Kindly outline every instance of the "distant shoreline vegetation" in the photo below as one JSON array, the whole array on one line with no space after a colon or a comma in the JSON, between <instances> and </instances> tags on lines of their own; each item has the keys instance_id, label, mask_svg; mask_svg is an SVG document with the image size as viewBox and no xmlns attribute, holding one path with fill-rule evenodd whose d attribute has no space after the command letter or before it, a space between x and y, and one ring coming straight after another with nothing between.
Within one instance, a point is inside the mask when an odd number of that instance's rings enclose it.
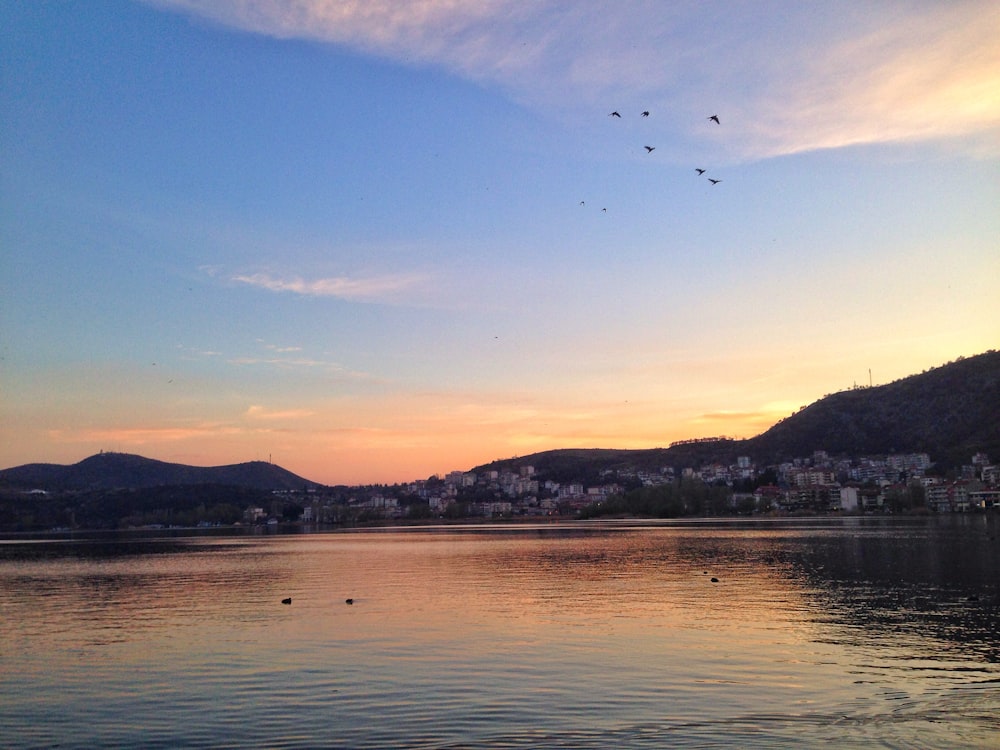
<instances>
[{"instance_id":1,"label":"distant shoreline vegetation","mask_svg":"<svg viewBox=\"0 0 1000 750\"><path fill-rule=\"evenodd\" d=\"M35 531L45 529L95 530L167 526L230 525L242 521L247 505L257 503L271 496L268 492L242 487L218 485L174 485L154 488L41 492L24 493L9 489L0 490L0 531Z\"/></svg>"},{"instance_id":2,"label":"distant shoreline vegetation","mask_svg":"<svg viewBox=\"0 0 1000 750\"><path fill-rule=\"evenodd\" d=\"M224 485L177 485L131 489L46 491L0 488L0 533L105 530L202 528L327 528L444 523L586 520L604 518L644 518L653 519L797 516L801 515L909 514L992 511L1000 507L1000 467L992 466L984 454L978 454L960 477L925 476L920 466L929 462L925 455L902 456L893 461L863 463L863 469L896 476L896 482L874 477L843 485L831 471L806 461L760 472L751 479L706 481L687 470L682 477L606 474L601 485L588 488L575 484L540 483L529 466L517 477L490 473L480 476L464 473L404 485L321 488L276 491Z\"/></svg>"},{"instance_id":3,"label":"distant shoreline vegetation","mask_svg":"<svg viewBox=\"0 0 1000 750\"><path fill-rule=\"evenodd\" d=\"M731 443L737 441L738 438L723 436L718 436L716 437L711 437L695 438L679 440L670 443L669 447L673 448L678 446L711 443Z\"/></svg>"}]
</instances>

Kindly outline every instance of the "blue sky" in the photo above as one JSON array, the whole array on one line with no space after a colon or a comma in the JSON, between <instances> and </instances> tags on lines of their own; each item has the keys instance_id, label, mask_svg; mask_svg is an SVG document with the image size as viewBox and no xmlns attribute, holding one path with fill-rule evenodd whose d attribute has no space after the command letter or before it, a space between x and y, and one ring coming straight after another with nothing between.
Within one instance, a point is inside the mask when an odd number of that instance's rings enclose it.
<instances>
[{"instance_id":1,"label":"blue sky","mask_svg":"<svg viewBox=\"0 0 1000 750\"><path fill-rule=\"evenodd\" d=\"M316 481L360 483L414 479L503 457L562 447L652 447L710 434L750 437L820 396L869 381L882 383L995 347L1000 331L1000 7L991 2L849 2L833 4L662 2L287 2L218 0L2 3L0 118L0 466L38 461L71 463L104 448L205 466L268 458Z\"/></svg>"}]
</instances>

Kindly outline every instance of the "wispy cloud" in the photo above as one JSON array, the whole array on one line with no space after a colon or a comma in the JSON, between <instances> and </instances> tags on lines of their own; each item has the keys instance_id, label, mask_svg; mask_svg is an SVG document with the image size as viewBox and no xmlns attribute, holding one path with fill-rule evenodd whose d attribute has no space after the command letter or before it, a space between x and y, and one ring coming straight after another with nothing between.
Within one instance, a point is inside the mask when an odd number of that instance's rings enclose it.
<instances>
[{"instance_id":1,"label":"wispy cloud","mask_svg":"<svg viewBox=\"0 0 1000 750\"><path fill-rule=\"evenodd\" d=\"M270 367L288 371L316 371L322 375L340 381L375 383L381 382L380 378L369 373L353 370L336 361L303 356L289 356L301 352L301 347L283 347L260 342L266 353L258 356L250 355L232 357L226 360L231 365L239 367ZM254 410L260 407L252 407L248 415L252 415Z\"/></svg>"},{"instance_id":2,"label":"wispy cloud","mask_svg":"<svg viewBox=\"0 0 1000 750\"><path fill-rule=\"evenodd\" d=\"M300 367L304 368L331 367L335 369L339 369L339 365L325 361L307 358L256 357L251 357L235 357L228 360L229 364L240 365L277 365L287 367Z\"/></svg>"},{"instance_id":3,"label":"wispy cloud","mask_svg":"<svg viewBox=\"0 0 1000 750\"><path fill-rule=\"evenodd\" d=\"M313 416L316 412L306 409L296 409L272 410L260 405L251 405L245 413L245 417L252 420L286 420L303 419Z\"/></svg>"},{"instance_id":4,"label":"wispy cloud","mask_svg":"<svg viewBox=\"0 0 1000 750\"><path fill-rule=\"evenodd\" d=\"M688 420L687 424L698 436L724 434L732 437L743 438L755 436L767 430L783 418L795 412L799 408L788 402L773 402L762 405L758 410L748 411L734 411L724 410L701 413Z\"/></svg>"},{"instance_id":5,"label":"wispy cloud","mask_svg":"<svg viewBox=\"0 0 1000 750\"><path fill-rule=\"evenodd\" d=\"M482 35L485 29L506 17L531 14L517 11L518 3L508 0L416 0L409 2L394 0L147 0L150 4L178 9L245 30L282 38L309 38L342 43L384 53L405 52L426 58L443 54L446 41L459 39L472 40Z\"/></svg>"},{"instance_id":6,"label":"wispy cloud","mask_svg":"<svg viewBox=\"0 0 1000 750\"><path fill-rule=\"evenodd\" d=\"M308 280L300 277L278 278L266 273L256 273L245 275L235 275L233 281L275 292L288 292L305 296L332 297L349 300L389 302L400 293L415 288L425 278L417 275L392 275L363 278L333 277Z\"/></svg>"},{"instance_id":7,"label":"wispy cloud","mask_svg":"<svg viewBox=\"0 0 1000 750\"><path fill-rule=\"evenodd\" d=\"M230 437L246 433L246 429L236 425L220 423L201 423L184 426L112 427L97 429L64 429L50 430L48 435L56 443L92 443L108 445L142 445L183 441L204 438Z\"/></svg>"},{"instance_id":8,"label":"wispy cloud","mask_svg":"<svg viewBox=\"0 0 1000 750\"><path fill-rule=\"evenodd\" d=\"M297 358L287 357L237 357L227 360L229 364L241 367L258 366L267 366L287 370L318 369L326 375L338 380L377 383L380 379L368 373L352 370L336 362L301 357Z\"/></svg>"},{"instance_id":9,"label":"wispy cloud","mask_svg":"<svg viewBox=\"0 0 1000 750\"><path fill-rule=\"evenodd\" d=\"M982 135L996 148L1000 145L1000 49L1000 7L993 3L963 3L933 4L884 19L884 25L866 24L857 33L799 56L800 65L771 96L760 96L756 106L761 124L757 148L778 151L796 151L877 142L894 142Z\"/></svg>"},{"instance_id":10,"label":"wispy cloud","mask_svg":"<svg viewBox=\"0 0 1000 750\"><path fill-rule=\"evenodd\" d=\"M680 136L713 138L692 128L710 108L724 115L726 141L718 144L736 158L750 158L856 144L949 138L972 139L996 152L1000 148L1000 6L993 0L968 0L943 3L854 2L823 5L780 2L721 4L644 0L577 3L502 0L146 0L155 5L194 14L228 26L281 38L309 38L338 44L406 63L434 64L475 81L498 85L529 106L571 113L609 103L665 112ZM330 279L332 286L298 286L308 294L351 294L352 284Z\"/></svg>"},{"instance_id":11,"label":"wispy cloud","mask_svg":"<svg viewBox=\"0 0 1000 750\"><path fill-rule=\"evenodd\" d=\"M694 422L712 423L742 421L760 421L769 420L773 422L773 415L770 411L750 412L719 411L705 413L696 418Z\"/></svg>"}]
</instances>

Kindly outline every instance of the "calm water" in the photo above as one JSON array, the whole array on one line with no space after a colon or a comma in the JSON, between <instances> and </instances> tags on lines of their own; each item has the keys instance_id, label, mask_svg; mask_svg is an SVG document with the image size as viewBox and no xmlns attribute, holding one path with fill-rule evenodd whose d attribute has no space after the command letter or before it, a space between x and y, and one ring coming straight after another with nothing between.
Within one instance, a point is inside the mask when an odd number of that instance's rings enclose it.
<instances>
[{"instance_id":1,"label":"calm water","mask_svg":"<svg viewBox=\"0 0 1000 750\"><path fill-rule=\"evenodd\" d=\"M251 536L102 536L57 540L19 539L0 543L0 745L5 747L530 748L795 747L1000 747L1000 517L979 515L936 519L522 526L449 528Z\"/></svg>"}]
</instances>

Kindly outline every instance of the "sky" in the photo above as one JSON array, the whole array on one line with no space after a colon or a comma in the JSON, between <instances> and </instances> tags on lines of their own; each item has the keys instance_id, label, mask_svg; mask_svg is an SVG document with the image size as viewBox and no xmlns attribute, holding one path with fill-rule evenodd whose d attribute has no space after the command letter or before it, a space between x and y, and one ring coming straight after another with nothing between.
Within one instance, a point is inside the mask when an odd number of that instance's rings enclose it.
<instances>
[{"instance_id":1,"label":"sky","mask_svg":"<svg viewBox=\"0 0 1000 750\"><path fill-rule=\"evenodd\" d=\"M702 436L751 437L824 395L869 383L879 385L997 347L1000 338L1000 6L995 0L795 2L388 0L37 0L0 3L0 468L35 462L71 464L104 449L204 467L267 459L312 480L329 484L396 483L556 448L651 448Z\"/></svg>"}]
</instances>

